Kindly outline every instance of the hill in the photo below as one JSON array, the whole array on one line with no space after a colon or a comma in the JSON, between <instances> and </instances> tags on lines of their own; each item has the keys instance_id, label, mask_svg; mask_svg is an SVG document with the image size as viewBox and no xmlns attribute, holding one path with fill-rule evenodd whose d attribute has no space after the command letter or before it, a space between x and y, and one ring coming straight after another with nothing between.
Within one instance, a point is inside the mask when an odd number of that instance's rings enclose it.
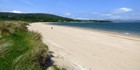
<instances>
[{"instance_id":1,"label":"hill","mask_svg":"<svg viewBox=\"0 0 140 70\"><path fill-rule=\"evenodd\" d=\"M50 14L34 13L14 13L4 12L0 12L0 20L12 20L25 21L38 22L60 22L69 21L73 21L73 19L59 16Z\"/></svg>"},{"instance_id":2,"label":"hill","mask_svg":"<svg viewBox=\"0 0 140 70\"><path fill-rule=\"evenodd\" d=\"M13 20L17 21L21 21L36 22L110 22L112 21L106 20L87 20L73 19L65 17L63 17L51 14L37 13L14 13L4 12L0 12L0 20L9 20L7 21L12 20L13 22Z\"/></svg>"}]
</instances>

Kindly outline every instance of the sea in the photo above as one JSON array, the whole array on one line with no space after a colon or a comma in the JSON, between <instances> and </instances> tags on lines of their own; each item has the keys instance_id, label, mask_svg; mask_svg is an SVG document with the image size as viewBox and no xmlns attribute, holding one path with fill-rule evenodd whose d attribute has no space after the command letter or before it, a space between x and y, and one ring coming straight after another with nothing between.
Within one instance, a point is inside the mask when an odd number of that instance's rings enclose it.
<instances>
[{"instance_id":1,"label":"sea","mask_svg":"<svg viewBox=\"0 0 140 70\"><path fill-rule=\"evenodd\" d=\"M50 23L48 24L54 25L65 26L76 27L88 29L93 30L91 29L96 30L94 29L98 30L101 30L106 31L115 32L128 35L135 35L140 36L140 22L101 22L93 23L79 22L81 23L73 22L53 22L55 23Z\"/></svg>"}]
</instances>

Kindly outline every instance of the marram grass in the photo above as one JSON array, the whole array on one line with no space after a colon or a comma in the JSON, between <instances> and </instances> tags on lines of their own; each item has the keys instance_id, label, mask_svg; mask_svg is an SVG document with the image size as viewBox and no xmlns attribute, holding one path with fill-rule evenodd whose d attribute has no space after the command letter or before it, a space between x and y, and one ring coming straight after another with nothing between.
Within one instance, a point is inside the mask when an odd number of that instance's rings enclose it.
<instances>
[{"instance_id":1,"label":"marram grass","mask_svg":"<svg viewBox=\"0 0 140 70\"><path fill-rule=\"evenodd\" d=\"M45 63L45 59L47 58L48 47L44 44L42 43L41 36L40 34L35 32L29 31L28 31L25 23L24 22L6 21L2 21L4 22L0 22L0 70L43 70L43 69L40 65L41 63Z\"/></svg>"},{"instance_id":2,"label":"marram grass","mask_svg":"<svg viewBox=\"0 0 140 70\"><path fill-rule=\"evenodd\" d=\"M31 31L28 30L27 25L29 25L25 22L19 21L0 21L0 70L46 70L46 67L42 66L46 64L46 60L48 57L48 47L44 44L43 44L41 35L39 33ZM50 66L53 67L53 70L65 70L67 69L56 67L58 66Z\"/></svg>"}]
</instances>

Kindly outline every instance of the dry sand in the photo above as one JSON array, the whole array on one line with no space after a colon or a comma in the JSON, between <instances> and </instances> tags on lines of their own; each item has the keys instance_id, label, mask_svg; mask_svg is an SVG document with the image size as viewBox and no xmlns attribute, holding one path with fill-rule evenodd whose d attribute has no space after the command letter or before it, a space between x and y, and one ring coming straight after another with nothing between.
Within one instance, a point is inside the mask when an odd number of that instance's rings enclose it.
<instances>
[{"instance_id":1,"label":"dry sand","mask_svg":"<svg viewBox=\"0 0 140 70\"><path fill-rule=\"evenodd\" d=\"M41 23L34 23L28 28L31 30L36 31L42 34L44 43L46 43L49 47L50 50L54 52L54 56L55 56L54 60L56 61L55 63L61 66L63 66L69 70L140 70L140 38L136 38L132 37L112 34L99 31L92 31L81 29L69 27L61 26L49 25ZM53 27L53 29L50 28Z\"/></svg>"}]
</instances>

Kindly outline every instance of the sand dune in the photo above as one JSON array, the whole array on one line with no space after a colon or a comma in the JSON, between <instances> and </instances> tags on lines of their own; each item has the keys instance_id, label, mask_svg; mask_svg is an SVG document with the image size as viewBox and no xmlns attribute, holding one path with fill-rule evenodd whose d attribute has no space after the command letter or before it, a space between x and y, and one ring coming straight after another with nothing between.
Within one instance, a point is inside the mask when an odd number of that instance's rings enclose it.
<instances>
[{"instance_id":1,"label":"sand dune","mask_svg":"<svg viewBox=\"0 0 140 70\"><path fill-rule=\"evenodd\" d=\"M31 30L37 31L42 34L43 38L43 41L49 46L50 50L54 51L54 56L57 56L53 59L56 60L56 64L61 65L69 69L70 70L140 70L140 38L133 38L133 37L111 34L99 31L90 31L82 29L75 28L62 26L48 25L40 23L35 23L30 25L29 28ZM53 27L53 29L50 28Z\"/></svg>"}]
</instances>

